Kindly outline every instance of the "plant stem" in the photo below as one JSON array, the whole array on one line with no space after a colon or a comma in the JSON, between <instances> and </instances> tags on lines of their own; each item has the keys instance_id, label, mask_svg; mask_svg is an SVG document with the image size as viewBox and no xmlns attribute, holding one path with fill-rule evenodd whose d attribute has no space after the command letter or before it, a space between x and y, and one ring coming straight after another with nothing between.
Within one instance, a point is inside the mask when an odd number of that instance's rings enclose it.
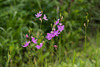
<instances>
[{"instance_id":1,"label":"plant stem","mask_svg":"<svg viewBox=\"0 0 100 67\"><path fill-rule=\"evenodd\" d=\"M86 31L87 29L85 25L85 44L84 49L86 52Z\"/></svg>"}]
</instances>

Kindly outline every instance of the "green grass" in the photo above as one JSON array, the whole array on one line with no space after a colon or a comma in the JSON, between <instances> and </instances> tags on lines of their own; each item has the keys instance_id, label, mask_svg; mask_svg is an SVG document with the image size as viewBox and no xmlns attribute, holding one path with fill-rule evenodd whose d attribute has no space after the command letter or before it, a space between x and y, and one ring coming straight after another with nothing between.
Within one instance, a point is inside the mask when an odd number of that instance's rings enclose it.
<instances>
[{"instance_id":1,"label":"green grass","mask_svg":"<svg viewBox=\"0 0 100 67\"><path fill-rule=\"evenodd\" d=\"M99 43L100 37L100 9L99 0L90 0L92 1L86 0L74 0L74 2L73 2L70 0L45 0L0 0L0 67L100 67L100 41ZM56 37L50 41L46 40L45 41L43 46L42 49L37 50L35 47L35 44L30 44L29 47L23 48L22 46L25 42L27 40L25 36L27 33L28 35L30 30L32 36L36 38L37 38L39 43L45 39L42 38L45 38L47 32L50 32L52 24L56 20L60 17L61 14L63 16L63 20L60 22L65 25L65 29L64 30L59 36L60 37ZM35 16L36 13L41 10L47 15L49 21L48 22L44 21L43 20L41 28L40 30L40 25L41 23ZM89 19L90 21L85 31L84 23L86 23ZM53 45L57 45L58 46L57 50L54 49ZM87 14L88 12L88 18L86 18ZM42 36L41 34L42 32ZM86 39L85 37L86 35Z\"/></svg>"},{"instance_id":2,"label":"green grass","mask_svg":"<svg viewBox=\"0 0 100 67\"><path fill-rule=\"evenodd\" d=\"M98 67L100 66L99 62L100 64L100 48L99 44L100 44L99 42L100 36L99 34L100 32L97 32L96 37L89 37L90 39L89 41L83 42L82 42L81 46L69 50L65 49L65 46L61 43L60 38L58 45L59 43L58 49L54 51L53 50L52 43L53 45L55 41L54 39L50 41L50 45L51 44L48 48L47 45L48 45L46 41L43 46L42 49L38 50L35 49L34 44L31 44L29 49L28 47L24 48L20 45L17 42L16 44L16 40L9 41L11 40L7 39L2 40L4 39L2 39L1 45L0 49L1 47L0 51L2 55L1 55L0 60L0 64L5 65L6 67L10 66L11 67L19 66L24 67L29 67L27 66L34 67L32 66L38 67L42 66L47 67ZM84 50L84 43L86 47L85 48ZM3 51L1 51L2 50L5 50L5 52L3 53ZM67 43L64 45L68 45ZM42 55L41 53L42 51ZM2 54L4 54L6 54L4 55ZM5 61L6 60L8 61Z\"/></svg>"}]
</instances>

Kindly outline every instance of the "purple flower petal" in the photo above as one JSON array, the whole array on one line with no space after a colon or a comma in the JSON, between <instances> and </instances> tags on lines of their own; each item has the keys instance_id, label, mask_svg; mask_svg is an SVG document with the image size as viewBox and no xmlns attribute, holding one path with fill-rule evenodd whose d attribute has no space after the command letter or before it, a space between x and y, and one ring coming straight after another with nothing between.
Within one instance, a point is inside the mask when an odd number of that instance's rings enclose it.
<instances>
[{"instance_id":1,"label":"purple flower petal","mask_svg":"<svg viewBox=\"0 0 100 67\"><path fill-rule=\"evenodd\" d=\"M22 47L28 47L27 46L29 45L30 41L29 41L25 43L24 46L22 44Z\"/></svg>"},{"instance_id":2,"label":"purple flower petal","mask_svg":"<svg viewBox=\"0 0 100 67\"><path fill-rule=\"evenodd\" d=\"M58 36L58 34L60 34L59 30L56 31L56 30L53 32L54 36Z\"/></svg>"},{"instance_id":3,"label":"purple flower petal","mask_svg":"<svg viewBox=\"0 0 100 67\"><path fill-rule=\"evenodd\" d=\"M42 16L41 11L38 12L40 13L35 14L36 18L38 18Z\"/></svg>"},{"instance_id":4,"label":"purple flower petal","mask_svg":"<svg viewBox=\"0 0 100 67\"><path fill-rule=\"evenodd\" d=\"M32 40L33 43L36 44L37 44L37 38L35 41L35 38L31 36Z\"/></svg>"},{"instance_id":5,"label":"purple flower petal","mask_svg":"<svg viewBox=\"0 0 100 67\"><path fill-rule=\"evenodd\" d=\"M43 43L39 43L41 44L39 45L34 46L38 49L40 49L43 45Z\"/></svg>"},{"instance_id":6,"label":"purple flower petal","mask_svg":"<svg viewBox=\"0 0 100 67\"><path fill-rule=\"evenodd\" d=\"M40 47L44 46L43 45L43 43L40 43Z\"/></svg>"},{"instance_id":7,"label":"purple flower petal","mask_svg":"<svg viewBox=\"0 0 100 67\"><path fill-rule=\"evenodd\" d=\"M47 33L46 39L47 38L49 40L51 40L54 36L54 34L52 33Z\"/></svg>"},{"instance_id":8,"label":"purple flower petal","mask_svg":"<svg viewBox=\"0 0 100 67\"><path fill-rule=\"evenodd\" d=\"M62 32L64 29L64 25L60 26L62 25L57 25L59 31Z\"/></svg>"},{"instance_id":9,"label":"purple flower petal","mask_svg":"<svg viewBox=\"0 0 100 67\"><path fill-rule=\"evenodd\" d=\"M43 19L47 21L48 20L45 14L44 15Z\"/></svg>"},{"instance_id":10,"label":"purple flower petal","mask_svg":"<svg viewBox=\"0 0 100 67\"><path fill-rule=\"evenodd\" d=\"M42 48L38 45L34 46L38 49Z\"/></svg>"},{"instance_id":11,"label":"purple flower petal","mask_svg":"<svg viewBox=\"0 0 100 67\"><path fill-rule=\"evenodd\" d=\"M58 24L60 19L59 19L53 24L57 25Z\"/></svg>"}]
</instances>

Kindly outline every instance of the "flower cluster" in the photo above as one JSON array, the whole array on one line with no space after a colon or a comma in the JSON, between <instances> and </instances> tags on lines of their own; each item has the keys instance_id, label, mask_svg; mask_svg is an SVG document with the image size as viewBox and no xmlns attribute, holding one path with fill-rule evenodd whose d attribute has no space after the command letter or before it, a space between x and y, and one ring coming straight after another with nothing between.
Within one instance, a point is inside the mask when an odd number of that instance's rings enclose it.
<instances>
[{"instance_id":1,"label":"flower cluster","mask_svg":"<svg viewBox=\"0 0 100 67\"><path fill-rule=\"evenodd\" d=\"M22 47L26 47L32 42L35 44L37 44L37 39L35 39L35 38L31 36L31 41L26 42L23 46L22 44ZM34 46L38 49L40 49L42 47L43 43L40 43L40 47L39 45ZM26 38L30 38L29 37L26 33Z\"/></svg>"},{"instance_id":2,"label":"flower cluster","mask_svg":"<svg viewBox=\"0 0 100 67\"><path fill-rule=\"evenodd\" d=\"M51 32L49 34L48 32L46 37L49 41L50 40L54 37L59 35L64 29L64 25L61 24L63 23L59 23L59 19L60 20L59 18L54 24ZM56 25L58 29L57 30L55 29Z\"/></svg>"},{"instance_id":3,"label":"flower cluster","mask_svg":"<svg viewBox=\"0 0 100 67\"><path fill-rule=\"evenodd\" d=\"M56 22L55 21L51 32L49 33L47 33L46 39L50 40L56 36L58 36L64 29L64 25L61 24L63 23L59 23L60 19L59 18ZM37 39L34 39L36 38L31 36L31 41L27 41L29 42L25 41L27 42L23 45L22 46L22 47L26 47L31 43L37 44ZM45 14L44 14L42 19L42 12L40 11L36 14L35 15L37 19L38 17L41 22L43 18L45 20L47 21L48 21L48 20ZM38 49L39 49L43 46L44 40L41 44L40 42L40 45L39 45L34 46ZM26 38L29 39L29 37L26 33ZM57 49L57 45L54 45L54 48ZM57 26L57 31L56 29Z\"/></svg>"},{"instance_id":4,"label":"flower cluster","mask_svg":"<svg viewBox=\"0 0 100 67\"><path fill-rule=\"evenodd\" d=\"M42 21L42 19L46 20L47 22L48 20L45 14L44 14L43 18L41 18L42 14L42 12L40 10L39 13L35 14L36 18L39 18L40 21Z\"/></svg>"},{"instance_id":5,"label":"flower cluster","mask_svg":"<svg viewBox=\"0 0 100 67\"><path fill-rule=\"evenodd\" d=\"M39 18L40 21L42 21L42 19L46 20L47 22L48 20L45 14L44 13L43 19L42 17L41 19L42 13L40 10L36 15L35 13L36 18ZM22 47L26 47L32 42L35 44L37 44L37 39L35 39L35 38L31 36L31 40L33 41L29 41L27 42L23 45L22 46ZM39 43L41 44L39 45L34 46L38 49L40 49L42 47L43 43ZM26 38L30 38L29 37L26 33Z\"/></svg>"}]
</instances>

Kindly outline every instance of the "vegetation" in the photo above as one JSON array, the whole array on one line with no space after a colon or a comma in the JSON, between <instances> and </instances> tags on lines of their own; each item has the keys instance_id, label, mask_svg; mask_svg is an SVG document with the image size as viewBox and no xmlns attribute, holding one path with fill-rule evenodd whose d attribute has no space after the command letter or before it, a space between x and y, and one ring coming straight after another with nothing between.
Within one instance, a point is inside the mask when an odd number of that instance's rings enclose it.
<instances>
[{"instance_id":1,"label":"vegetation","mask_svg":"<svg viewBox=\"0 0 100 67\"><path fill-rule=\"evenodd\" d=\"M98 0L0 0L0 67L100 67L100 42L99 43L100 37L100 3L99 5L100 1ZM30 33L33 37L37 38L39 43L44 40L43 39L47 34L47 33L51 31L53 23L59 18L61 18L62 15L63 17L63 18L61 22L64 26L64 32L63 30L59 36L60 37L56 37L49 41L47 39L44 43L42 48L37 50L34 44L30 44L29 47L22 47L27 39L26 39L25 35ZM42 21L42 25L40 29L40 27L41 23L38 18L36 18L35 14L40 11L44 11L42 12L47 15L48 21ZM57 50L52 46L54 45L58 45ZM41 34L42 32L42 36Z\"/></svg>"}]
</instances>

